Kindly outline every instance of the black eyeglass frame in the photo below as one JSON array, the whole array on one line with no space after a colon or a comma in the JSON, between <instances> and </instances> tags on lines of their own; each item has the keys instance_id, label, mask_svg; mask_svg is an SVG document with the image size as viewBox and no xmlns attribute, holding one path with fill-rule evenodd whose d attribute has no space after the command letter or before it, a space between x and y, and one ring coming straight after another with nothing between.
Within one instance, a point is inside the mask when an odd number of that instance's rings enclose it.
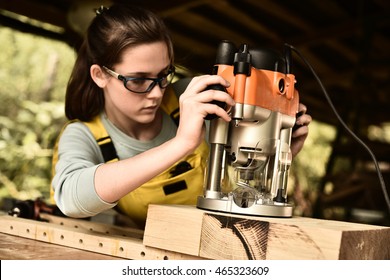
<instances>
[{"instance_id":1,"label":"black eyeglass frame","mask_svg":"<svg viewBox=\"0 0 390 280\"><path fill-rule=\"evenodd\" d=\"M167 74L166 74L162 77L157 78L133 77L127 77L117 73L114 71L105 66L101 67L110 75L122 81L126 89L132 92L140 94L144 94L149 92L158 84L160 88L164 89L165 88L170 84L172 80L175 73L175 67L172 65L169 69ZM152 81L152 82L145 91L136 91L132 89L130 89L126 86L128 81L143 81L147 80ZM163 87L162 83L169 75L173 75L170 81L164 86Z\"/></svg>"}]
</instances>

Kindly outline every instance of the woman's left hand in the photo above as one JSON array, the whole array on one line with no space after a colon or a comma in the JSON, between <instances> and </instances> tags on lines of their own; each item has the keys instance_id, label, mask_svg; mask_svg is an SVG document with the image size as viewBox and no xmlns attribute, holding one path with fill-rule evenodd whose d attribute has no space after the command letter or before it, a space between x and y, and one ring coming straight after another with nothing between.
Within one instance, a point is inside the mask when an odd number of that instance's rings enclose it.
<instances>
[{"instance_id":1,"label":"woman's left hand","mask_svg":"<svg viewBox=\"0 0 390 280\"><path fill-rule=\"evenodd\" d=\"M303 104L300 103L299 106L298 112L298 116L296 120L295 129L293 129L291 141L291 148L292 156L295 157L301 150L308 135L309 130L308 126L312 120L312 117L306 113L307 111L307 107Z\"/></svg>"}]
</instances>

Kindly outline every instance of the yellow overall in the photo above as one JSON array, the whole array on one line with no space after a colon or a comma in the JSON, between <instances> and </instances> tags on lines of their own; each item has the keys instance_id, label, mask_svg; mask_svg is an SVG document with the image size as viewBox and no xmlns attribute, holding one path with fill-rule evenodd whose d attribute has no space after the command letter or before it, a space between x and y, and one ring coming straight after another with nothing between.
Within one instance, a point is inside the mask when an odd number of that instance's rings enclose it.
<instances>
[{"instance_id":1,"label":"yellow overall","mask_svg":"<svg viewBox=\"0 0 390 280\"><path fill-rule=\"evenodd\" d=\"M162 173L128 194L119 200L117 207L119 211L128 216L138 224L142 226L146 219L148 204L174 204L195 205L198 196L203 194L204 173L209 150L207 142L203 141L201 145L190 155L182 159ZM90 122L83 122L90 130L102 151L105 162L111 162L119 160L111 140L98 115ZM172 89L168 88L165 92L161 107L178 125L179 118L179 107L177 98ZM58 160L58 140L53 153L53 176L55 164ZM53 201L54 193L53 188L51 188L51 197Z\"/></svg>"}]
</instances>

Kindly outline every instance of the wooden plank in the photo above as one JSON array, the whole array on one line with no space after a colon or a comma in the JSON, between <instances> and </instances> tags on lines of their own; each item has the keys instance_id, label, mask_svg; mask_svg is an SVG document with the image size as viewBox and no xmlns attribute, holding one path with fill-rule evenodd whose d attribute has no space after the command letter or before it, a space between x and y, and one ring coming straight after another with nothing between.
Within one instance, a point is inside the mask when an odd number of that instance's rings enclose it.
<instances>
[{"instance_id":1,"label":"wooden plank","mask_svg":"<svg viewBox=\"0 0 390 280\"><path fill-rule=\"evenodd\" d=\"M143 245L141 238L115 235L106 232L110 232L111 226L107 225L107 229L104 233L92 230L89 227L95 228L92 222L87 228L62 225L39 221L30 220L8 216L0 216L0 232L7 234L31 239L78 249L117 257L127 259L150 260L175 259L199 259L199 257L186 255L175 252L166 251L158 248L154 248ZM80 220L79 223L84 222Z\"/></svg>"},{"instance_id":2,"label":"wooden plank","mask_svg":"<svg viewBox=\"0 0 390 280\"><path fill-rule=\"evenodd\" d=\"M199 257L211 259L259 259L263 260L288 259L321 259L325 260L346 259L390 259L390 228L379 226L299 217L287 218L273 218L233 215L200 210L194 207L182 206L150 205L144 236L144 245L194 255L197 251Z\"/></svg>"},{"instance_id":3,"label":"wooden plank","mask_svg":"<svg viewBox=\"0 0 390 280\"><path fill-rule=\"evenodd\" d=\"M77 249L58 245L45 242L37 241L33 239L24 238L6 234L0 232L0 259L3 260L120 260L121 258Z\"/></svg>"},{"instance_id":4,"label":"wooden plank","mask_svg":"<svg viewBox=\"0 0 390 280\"><path fill-rule=\"evenodd\" d=\"M91 222L87 220L62 217L55 216L43 213L41 213L40 216L41 219L50 223L53 224L65 226L71 228L78 228L83 229L87 231L93 232L97 232L108 235L114 235L126 237L131 237L135 238L142 239L144 231L139 229L134 228L110 225L103 223Z\"/></svg>"}]
</instances>

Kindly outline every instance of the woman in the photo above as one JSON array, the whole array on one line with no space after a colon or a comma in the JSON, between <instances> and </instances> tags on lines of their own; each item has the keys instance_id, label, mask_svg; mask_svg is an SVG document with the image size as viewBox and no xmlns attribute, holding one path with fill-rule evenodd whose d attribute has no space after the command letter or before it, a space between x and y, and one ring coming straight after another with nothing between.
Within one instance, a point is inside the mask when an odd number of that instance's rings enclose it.
<instances>
[{"instance_id":1,"label":"woman","mask_svg":"<svg viewBox=\"0 0 390 280\"><path fill-rule=\"evenodd\" d=\"M145 220L148 203L168 203L195 204L196 199L202 192L202 180L197 184L188 184L183 188L173 193L174 188L166 193L159 180L170 180L175 176L185 176L180 173L174 174L179 162L190 163L184 171L190 170L199 176L203 176L204 163L207 157L207 146L204 142L204 118L209 114L214 114L226 121L230 121L230 117L226 111L210 103L213 99L234 106L234 100L222 91L212 90L205 90L208 85L217 84L229 87L229 83L218 75L206 75L193 78L179 99L180 115L180 122L176 125L163 105L168 95L164 93L174 74L172 43L165 25L156 15L139 7L124 5L114 5L108 9L104 8L99 9L88 30L87 35L79 52L66 92L65 114L69 120L78 120L67 125L60 136L58 144L58 159L52 184L56 203L64 214L73 217L89 217L116 206L142 227ZM103 126L109 135L115 149L117 160L106 162L91 130L98 123ZM307 135L307 127L304 126L294 132L298 140L294 142L293 149L298 153ZM304 114L296 121L307 125L310 121L310 116Z\"/></svg>"}]
</instances>

